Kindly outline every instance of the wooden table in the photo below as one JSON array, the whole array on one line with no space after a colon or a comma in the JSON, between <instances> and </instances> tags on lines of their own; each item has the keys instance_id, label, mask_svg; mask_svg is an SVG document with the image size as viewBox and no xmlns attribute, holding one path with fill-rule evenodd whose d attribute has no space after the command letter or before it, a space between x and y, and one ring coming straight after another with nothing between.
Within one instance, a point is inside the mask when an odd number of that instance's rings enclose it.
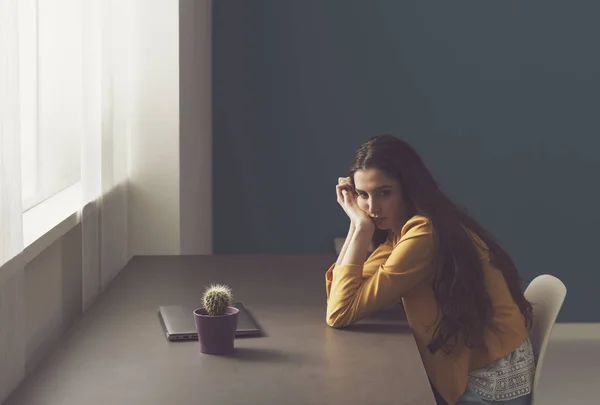
<instances>
[{"instance_id":1,"label":"wooden table","mask_svg":"<svg viewBox=\"0 0 600 405\"><path fill-rule=\"evenodd\" d=\"M68 331L56 352L7 399L4 405L128 405L137 404L268 405L272 404L367 405L426 405L435 403L412 335L398 308L386 309L345 329L333 329L325 323L325 298L324 273L336 257L329 255L233 255L221 256L135 257L76 325ZM236 299L242 301L264 329L267 336L236 339L234 355L220 356L200 354L197 342L167 342L157 316L157 306L180 303L198 305L205 286L212 282L225 283L232 287Z\"/></svg>"}]
</instances>

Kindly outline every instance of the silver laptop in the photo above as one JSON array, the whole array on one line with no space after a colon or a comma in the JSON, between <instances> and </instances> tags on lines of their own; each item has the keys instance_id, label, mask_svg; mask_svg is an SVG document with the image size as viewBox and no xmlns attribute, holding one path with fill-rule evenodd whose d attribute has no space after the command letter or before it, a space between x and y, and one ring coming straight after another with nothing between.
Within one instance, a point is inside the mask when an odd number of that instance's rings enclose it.
<instances>
[{"instance_id":1,"label":"silver laptop","mask_svg":"<svg viewBox=\"0 0 600 405\"><path fill-rule=\"evenodd\" d=\"M195 326L193 311L195 307L180 305L170 305L166 306L159 306L158 313L163 329L168 340L173 341L197 340L197 334ZM231 305L239 309L239 312L236 333L236 337L261 335L261 331L258 325L246 308L241 302L235 302Z\"/></svg>"}]
</instances>

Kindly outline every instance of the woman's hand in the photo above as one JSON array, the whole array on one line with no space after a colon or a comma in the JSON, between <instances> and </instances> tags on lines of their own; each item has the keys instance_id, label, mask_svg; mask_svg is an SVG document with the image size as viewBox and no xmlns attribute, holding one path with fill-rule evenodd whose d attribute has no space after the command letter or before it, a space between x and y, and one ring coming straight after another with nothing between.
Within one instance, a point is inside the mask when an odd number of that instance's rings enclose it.
<instances>
[{"instance_id":1,"label":"woman's hand","mask_svg":"<svg viewBox=\"0 0 600 405\"><path fill-rule=\"evenodd\" d=\"M338 184L336 187L336 191L337 201L344 210L347 215L349 215L344 203L344 199L343 192L344 190L350 193L354 194L355 192L349 177L338 177Z\"/></svg>"},{"instance_id":2,"label":"woman's hand","mask_svg":"<svg viewBox=\"0 0 600 405\"><path fill-rule=\"evenodd\" d=\"M370 231L374 232L375 228L375 224L371 217L361 209L359 207L356 200L357 195L352 185L349 177L344 178L340 177L338 180L338 184L336 187L337 200L350 219L353 226L364 231Z\"/></svg>"}]
</instances>

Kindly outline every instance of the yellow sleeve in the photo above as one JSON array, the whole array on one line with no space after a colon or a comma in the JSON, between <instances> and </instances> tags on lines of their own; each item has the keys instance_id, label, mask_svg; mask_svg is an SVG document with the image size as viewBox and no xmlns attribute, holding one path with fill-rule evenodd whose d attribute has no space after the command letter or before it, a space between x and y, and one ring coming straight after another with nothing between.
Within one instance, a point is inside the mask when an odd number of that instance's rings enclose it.
<instances>
[{"instance_id":1,"label":"yellow sleeve","mask_svg":"<svg viewBox=\"0 0 600 405\"><path fill-rule=\"evenodd\" d=\"M371 254L363 266L362 276L363 280L367 279L374 275L378 269L389 257L393 249L392 241L389 239L378 246ZM333 272L336 267L335 263L326 271L326 287L327 301L329 298L333 276Z\"/></svg>"},{"instance_id":2,"label":"yellow sleeve","mask_svg":"<svg viewBox=\"0 0 600 405\"><path fill-rule=\"evenodd\" d=\"M433 272L432 262L435 245L431 224L427 218L419 216L413 218L407 222L402 231L400 240L393 248L388 258L378 266L373 275L367 279L363 278L363 269L368 267L367 262L363 265L350 265L332 266L328 271L328 276L327 310L326 321L329 326L341 328L351 324L375 311L400 300L410 289L421 282Z\"/></svg>"}]
</instances>

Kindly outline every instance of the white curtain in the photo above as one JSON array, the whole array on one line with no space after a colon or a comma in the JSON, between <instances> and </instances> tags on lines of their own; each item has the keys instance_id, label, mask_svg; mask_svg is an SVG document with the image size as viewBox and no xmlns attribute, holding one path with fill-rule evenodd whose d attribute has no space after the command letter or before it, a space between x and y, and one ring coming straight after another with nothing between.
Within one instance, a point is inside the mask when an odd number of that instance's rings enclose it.
<instances>
[{"instance_id":1,"label":"white curtain","mask_svg":"<svg viewBox=\"0 0 600 405\"><path fill-rule=\"evenodd\" d=\"M130 258L128 245L128 142L131 125L132 96L135 82L130 74L135 34L131 16L131 2L121 2L114 0L88 0L84 7L84 46L86 50L84 68L85 93L84 98L84 136L82 142L82 183L83 197L82 224L83 246L83 311L87 310L101 292L127 263Z\"/></svg>"},{"instance_id":2,"label":"white curtain","mask_svg":"<svg viewBox=\"0 0 600 405\"><path fill-rule=\"evenodd\" d=\"M24 275L21 266L15 257L23 249L22 222L21 173L19 131L19 84L18 63L19 57L18 38L18 0L0 0L0 322L0 404L25 376L25 352L22 321L23 283Z\"/></svg>"},{"instance_id":3,"label":"white curtain","mask_svg":"<svg viewBox=\"0 0 600 405\"><path fill-rule=\"evenodd\" d=\"M23 244L22 229L21 162L20 135L19 131L20 123L19 83L18 64L19 57L18 48L18 9L17 0L0 0L0 225L0 266L22 250Z\"/></svg>"},{"instance_id":4,"label":"white curtain","mask_svg":"<svg viewBox=\"0 0 600 405\"><path fill-rule=\"evenodd\" d=\"M81 26L84 56L82 61L83 89L81 104L83 109L82 158L81 186L82 198L80 217L82 225L82 310L87 310L101 292L127 263L130 258L128 246L128 142L135 81L130 73L136 33L131 3L114 0L87 0L82 3ZM19 66L19 14L26 16L22 0L0 0L0 404L26 376L26 340L23 317L25 305L24 299L25 265L23 259L22 190L20 133Z\"/></svg>"}]
</instances>

